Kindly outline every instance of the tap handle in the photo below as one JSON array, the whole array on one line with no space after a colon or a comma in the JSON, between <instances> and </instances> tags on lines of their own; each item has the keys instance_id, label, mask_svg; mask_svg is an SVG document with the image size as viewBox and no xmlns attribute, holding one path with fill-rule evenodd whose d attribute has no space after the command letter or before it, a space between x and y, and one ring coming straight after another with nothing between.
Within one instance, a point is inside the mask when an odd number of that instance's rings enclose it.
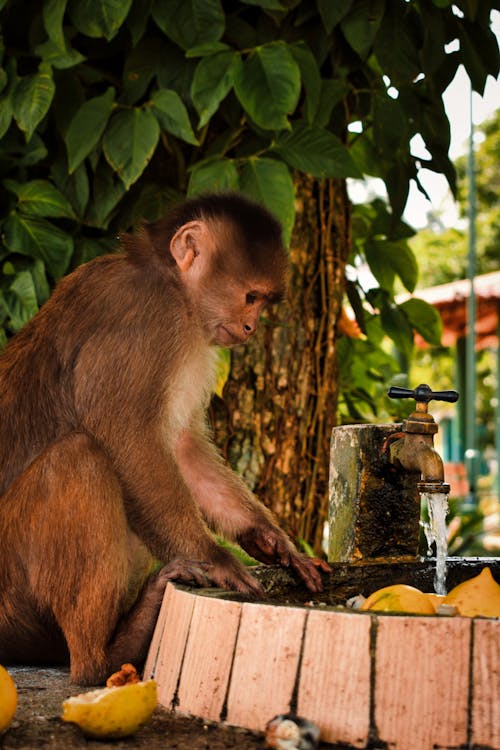
<instances>
[{"instance_id":1,"label":"tap handle","mask_svg":"<svg viewBox=\"0 0 500 750\"><path fill-rule=\"evenodd\" d=\"M452 390L446 391L432 391L430 387L426 384L421 384L413 390L395 386L390 387L387 394L390 398L413 398L417 403L420 402L427 403L432 400L449 402L453 403L457 401L459 397L458 392Z\"/></svg>"}]
</instances>

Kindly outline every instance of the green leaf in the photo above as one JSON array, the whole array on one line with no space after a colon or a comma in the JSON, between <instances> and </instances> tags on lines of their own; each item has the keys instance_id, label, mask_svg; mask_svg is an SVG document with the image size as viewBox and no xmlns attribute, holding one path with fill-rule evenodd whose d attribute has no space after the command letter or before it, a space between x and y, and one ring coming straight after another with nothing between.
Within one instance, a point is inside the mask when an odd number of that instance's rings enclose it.
<instances>
[{"instance_id":1,"label":"green leaf","mask_svg":"<svg viewBox=\"0 0 500 750\"><path fill-rule=\"evenodd\" d=\"M285 161L294 168L317 177L335 177L339 178L350 177L361 177L361 173L352 158L348 150L335 135L325 130L309 126L300 120L293 124L292 132L280 132L273 149Z\"/></svg>"},{"instance_id":2,"label":"green leaf","mask_svg":"<svg viewBox=\"0 0 500 750\"><path fill-rule=\"evenodd\" d=\"M461 50L461 59L472 83L473 88L481 97L484 93L484 90L489 72L489 65L485 64L480 48L477 43L478 42L488 48L487 40L482 33L480 40L475 40L469 34L465 23L459 25L458 31L460 40ZM492 33L493 44L496 46L496 67L498 73L498 42Z\"/></svg>"},{"instance_id":3,"label":"green leaf","mask_svg":"<svg viewBox=\"0 0 500 750\"><path fill-rule=\"evenodd\" d=\"M354 0L316 0L322 22L328 34L330 34L334 28L350 10Z\"/></svg>"},{"instance_id":4,"label":"green leaf","mask_svg":"<svg viewBox=\"0 0 500 750\"><path fill-rule=\"evenodd\" d=\"M0 139L3 137L9 128L12 118L13 113L11 96L7 94L0 99Z\"/></svg>"},{"instance_id":5,"label":"green leaf","mask_svg":"<svg viewBox=\"0 0 500 750\"><path fill-rule=\"evenodd\" d=\"M286 165L273 159L252 157L245 162L240 175L240 189L251 198L264 205L275 215L282 224L284 242L288 247L290 243L291 235L295 220L295 192L292 177Z\"/></svg>"},{"instance_id":6,"label":"green leaf","mask_svg":"<svg viewBox=\"0 0 500 750\"><path fill-rule=\"evenodd\" d=\"M300 94L300 70L287 44L280 41L261 46L254 49L235 73L235 92L241 104L252 120L260 127L270 130L280 130L288 127L287 115L292 114L297 106Z\"/></svg>"},{"instance_id":7,"label":"green leaf","mask_svg":"<svg viewBox=\"0 0 500 750\"><path fill-rule=\"evenodd\" d=\"M18 196L18 206L21 211L35 216L54 217L75 218L73 210L69 202L56 187L46 180L40 179L36 179L22 184L18 184L11 180L5 181L4 185Z\"/></svg>"},{"instance_id":8,"label":"green leaf","mask_svg":"<svg viewBox=\"0 0 500 750\"><path fill-rule=\"evenodd\" d=\"M50 297L50 289L46 274L45 263L40 259L36 259L29 269L34 283L38 304L41 305Z\"/></svg>"},{"instance_id":9,"label":"green leaf","mask_svg":"<svg viewBox=\"0 0 500 750\"><path fill-rule=\"evenodd\" d=\"M195 107L200 117L198 127L202 128L210 119L233 86L236 71L240 63L240 55L233 51L224 51L201 60L196 67L191 88L191 96Z\"/></svg>"},{"instance_id":10,"label":"green leaf","mask_svg":"<svg viewBox=\"0 0 500 750\"><path fill-rule=\"evenodd\" d=\"M195 165L191 172L188 189L188 196L195 196L206 192L232 190L237 190L239 186L238 173L233 161L227 159L222 160L212 160L200 162Z\"/></svg>"},{"instance_id":11,"label":"green leaf","mask_svg":"<svg viewBox=\"0 0 500 750\"><path fill-rule=\"evenodd\" d=\"M231 51L231 48L225 43L216 41L214 42L208 42L191 48L186 52L185 56L187 59L199 57L205 57L217 54L217 53Z\"/></svg>"},{"instance_id":12,"label":"green leaf","mask_svg":"<svg viewBox=\"0 0 500 750\"><path fill-rule=\"evenodd\" d=\"M155 150L159 137L160 130L157 120L149 109L135 109L120 111L113 116L108 126L103 139L103 151L108 162L121 178L127 190L140 176L146 167Z\"/></svg>"},{"instance_id":13,"label":"green leaf","mask_svg":"<svg viewBox=\"0 0 500 750\"><path fill-rule=\"evenodd\" d=\"M412 292L415 288L418 278L418 265L414 254L405 240L393 241L374 239L367 242L365 246L366 259L373 274L382 288L390 292L392 289L395 275L397 274L408 291Z\"/></svg>"},{"instance_id":14,"label":"green leaf","mask_svg":"<svg viewBox=\"0 0 500 750\"><path fill-rule=\"evenodd\" d=\"M429 343L436 346L440 344L443 330L443 325L441 317L437 309L423 300L416 298L412 298L398 306L404 312L413 328Z\"/></svg>"},{"instance_id":15,"label":"green leaf","mask_svg":"<svg viewBox=\"0 0 500 750\"><path fill-rule=\"evenodd\" d=\"M368 240L365 244L365 257L371 271L382 289L391 292L394 284L395 274L395 270L392 261L387 241L383 240Z\"/></svg>"},{"instance_id":16,"label":"green leaf","mask_svg":"<svg viewBox=\"0 0 500 750\"><path fill-rule=\"evenodd\" d=\"M134 47L130 52L126 59L123 74L123 88L121 102L128 104L134 104L143 96L156 73L157 69L157 63L160 58L162 50L161 40L147 37Z\"/></svg>"},{"instance_id":17,"label":"green leaf","mask_svg":"<svg viewBox=\"0 0 500 750\"><path fill-rule=\"evenodd\" d=\"M225 29L225 15L220 0L168 0L155 0L152 10L154 20L162 31L180 47L185 50L210 42L220 41Z\"/></svg>"},{"instance_id":18,"label":"green leaf","mask_svg":"<svg viewBox=\"0 0 500 750\"><path fill-rule=\"evenodd\" d=\"M313 124L318 128L327 128L329 124L333 109L348 93L348 85L346 81L342 79L322 79L321 84L320 99L315 119Z\"/></svg>"},{"instance_id":19,"label":"green leaf","mask_svg":"<svg viewBox=\"0 0 500 750\"><path fill-rule=\"evenodd\" d=\"M151 11L152 4L153 0L138 0L134 2L126 20L126 24L129 29L132 39L133 47L137 44L143 36L146 30Z\"/></svg>"},{"instance_id":20,"label":"green leaf","mask_svg":"<svg viewBox=\"0 0 500 750\"><path fill-rule=\"evenodd\" d=\"M26 141L30 140L35 129L47 114L55 92L55 87L50 66L43 63L39 65L39 73L21 78L17 83L13 92L12 101L14 117L20 129L25 133Z\"/></svg>"},{"instance_id":21,"label":"green leaf","mask_svg":"<svg viewBox=\"0 0 500 750\"><path fill-rule=\"evenodd\" d=\"M74 265L77 266L87 262L101 255L112 252L117 246L108 239L98 239L81 236L75 240L75 249L73 257Z\"/></svg>"},{"instance_id":22,"label":"green leaf","mask_svg":"<svg viewBox=\"0 0 500 750\"><path fill-rule=\"evenodd\" d=\"M285 10L286 8L280 0L241 0L244 4L257 6L269 10Z\"/></svg>"},{"instance_id":23,"label":"green leaf","mask_svg":"<svg viewBox=\"0 0 500 750\"><path fill-rule=\"evenodd\" d=\"M391 6L390 11L384 14L382 21L375 40L374 49L377 58L384 72L390 79L394 86L411 84L421 71L418 54L422 41L419 37L421 15L408 3L396 3ZM436 33L436 24L432 22L427 27L431 37ZM426 9L425 14L434 20L434 15ZM442 15L438 13L438 30ZM444 42L440 48L444 56ZM425 58L423 61L426 66L429 61Z\"/></svg>"},{"instance_id":24,"label":"green leaf","mask_svg":"<svg viewBox=\"0 0 500 750\"><path fill-rule=\"evenodd\" d=\"M414 343L414 337L413 330L409 323L407 316L395 305L389 304L381 308L380 315L380 319L385 332L394 342L398 350L408 357L412 355Z\"/></svg>"},{"instance_id":25,"label":"green leaf","mask_svg":"<svg viewBox=\"0 0 500 750\"><path fill-rule=\"evenodd\" d=\"M73 23L80 32L87 36L96 38L105 37L108 41L113 38L125 20L132 4L132 0L70 0L69 9L69 14Z\"/></svg>"},{"instance_id":26,"label":"green leaf","mask_svg":"<svg viewBox=\"0 0 500 750\"><path fill-rule=\"evenodd\" d=\"M399 219L405 208L409 192L409 165L402 160L392 165L385 176L385 181L392 210L395 219Z\"/></svg>"},{"instance_id":27,"label":"green leaf","mask_svg":"<svg viewBox=\"0 0 500 750\"><path fill-rule=\"evenodd\" d=\"M30 140L26 145L18 162L19 166L31 166L38 163L47 157L48 151L43 141L38 134L35 132Z\"/></svg>"},{"instance_id":28,"label":"green leaf","mask_svg":"<svg viewBox=\"0 0 500 750\"><path fill-rule=\"evenodd\" d=\"M291 45L290 49L295 59L299 66L302 80L306 94L305 103L305 111L307 123L312 124L317 114L321 95L322 83L320 69L317 61L310 49L303 41L297 44Z\"/></svg>"},{"instance_id":29,"label":"green leaf","mask_svg":"<svg viewBox=\"0 0 500 750\"><path fill-rule=\"evenodd\" d=\"M46 220L39 218L33 218L17 213L11 213L4 225L4 241L10 252L16 253L43 260L52 276L56 279L61 278L67 270L73 250L73 240L71 236Z\"/></svg>"},{"instance_id":30,"label":"green leaf","mask_svg":"<svg viewBox=\"0 0 500 750\"><path fill-rule=\"evenodd\" d=\"M162 52L158 61L157 70L157 83L160 88L176 90L183 97L190 89L193 75L196 65L196 61L186 59L187 57L181 49L164 37L162 40Z\"/></svg>"},{"instance_id":31,"label":"green leaf","mask_svg":"<svg viewBox=\"0 0 500 750\"><path fill-rule=\"evenodd\" d=\"M83 61L85 57L75 49L69 48L62 50L51 39L39 45L35 49L35 53L41 57L45 63L50 65L57 69L65 69L73 67Z\"/></svg>"},{"instance_id":32,"label":"green leaf","mask_svg":"<svg viewBox=\"0 0 500 750\"><path fill-rule=\"evenodd\" d=\"M424 139L429 150L432 154L435 146L441 151L448 152L450 144L450 124L444 107L444 103L439 95L426 95L424 91L420 100L421 119L420 124L420 131Z\"/></svg>"},{"instance_id":33,"label":"green leaf","mask_svg":"<svg viewBox=\"0 0 500 750\"><path fill-rule=\"evenodd\" d=\"M63 29L63 19L67 4L67 0L44 0L42 12L44 27L49 37L56 46L61 50L65 50L66 46L66 42Z\"/></svg>"},{"instance_id":34,"label":"green leaf","mask_svg":"<svg viewBox=\"0 0 500 750\"><path fill-rule=\"evenodd\" d=\"M152 109L161 128L191 144L197 145L198 141L193 131L187 110L179 95L174 90L164 89L160 89L155 91L151 99Z\"/></svg>"},{"instance_id":35,"label":"green leaf","mask_svg":"<svg viewBox=\"0 0 500 750\"><path fill-rule=\"evenodd\" d=\"M125 193L125 188L122 182L109 167L105 162L99 164L94 174L93 187L93 200L90 204L84 221L89 225L107 229L113 211Z\"/></svg>"},{"instance_id":36,"label":"green leaf","mask_svg":"<svg viewBox=\"0 0 500 750\"><path fill-rule=\"evenodd\" d=\"M375 146L384 159L391 161L396 151L408 152L409 130L408 118L399 101L390 97L384 92L379 92L373 98L373 137Z\"/></svg>"},{"instance_id":37,"label":"green leaf","mask_svg":"<svg viewBox=\"0 0 500 750\"><path fill-rule=\"evenodd\" d=\"M70 123L65 138L68 155L68 170L70 174L75 170L98 143L104 131L113 108L115 93L115 89L111 87L102 95L88 100L79 108Z\"/></svg>"},{"instance_id":38,"label":"green leaf","mask_svg":"<svg viewBox=\"0 0 500 750\"><path fill-rule=\"evenodd\" d=\"M8 305L11 325L14 331L20 330L38 311L38 306L35 287L32 276L29 270L25 270L18 273L9 288L13 295L13 299L10 305L8 297L5 298Z\"/></svg>"},{"instance_id":39,"label":"green leaf","mask_svg":"<svg viewBox=\"0 0 500 750\"><path fill-rule=\"evenodd\" d=\"M378 31L384 13L385 5L385 0L356 0L347 16L344 17L341 22L341 28L344 35L350 45L363 60L368 55Z\"/></svg>"},{"instance_id":40,"label":"green leaf","mask_svg":"<svg viewBox=\"0 0 500 750\"><path fill-rule=\"evenodd\" d=\"M65 158L62 156L58 159L54 160L51 170L51 176L54 182L60 191L69 201L77 217L82 221L85 213L89 198L89 182L87 172L83 163L71 174L68 174Z\"/></svg>"}]
</instances>

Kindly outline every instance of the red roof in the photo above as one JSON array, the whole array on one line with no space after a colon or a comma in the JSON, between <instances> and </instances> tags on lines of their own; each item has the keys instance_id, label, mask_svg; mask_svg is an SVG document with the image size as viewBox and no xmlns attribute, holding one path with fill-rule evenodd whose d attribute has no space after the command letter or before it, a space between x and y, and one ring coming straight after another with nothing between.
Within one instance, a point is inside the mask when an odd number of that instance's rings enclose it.
<instances>
[{"instance_id":1,"label":"red roof","mask_svg":"<svg viewBox=\"0 0 500 750\"><path fill-rule=\"evenodd\" d=\"M415 290L415 296L426 301L434 306L440 313L443 323L443 332L442 343L446 346L453 346L456 342L457 338L465 336L467 332L467 307L471 284L467 278L457 281L421 290ZM476 301L476 323L475 328L477 349L481 349L498 346L498 334L500 299L500 271L477 276L474 280L473 285ZM425 345L419 336L418 345Z\"/></svg>"}]
</instances>

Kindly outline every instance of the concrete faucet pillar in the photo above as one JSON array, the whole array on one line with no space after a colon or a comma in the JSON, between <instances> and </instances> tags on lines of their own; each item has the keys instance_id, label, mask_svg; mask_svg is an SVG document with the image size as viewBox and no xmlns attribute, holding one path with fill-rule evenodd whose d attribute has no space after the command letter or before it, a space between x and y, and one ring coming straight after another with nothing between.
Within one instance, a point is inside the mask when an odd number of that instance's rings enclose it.
<instances>
[{"instance_id":1,"label":"concrete faucet pillar","mask_svg":"<svg viewBox=\"0 0 500 750\"><path fill-rule=\"evenodd\" d=\"M328 558L330 562L345 562L378 561L399 559L414 560L418 556L420 509L420 496L416 488L420 474L399 470L389 462L388 453L383 450L385 441L393 434L401 431L401 424L379 425L342 425L332 430L330 461L329 500L329 553Z\"/></svg>"}]
</instances>

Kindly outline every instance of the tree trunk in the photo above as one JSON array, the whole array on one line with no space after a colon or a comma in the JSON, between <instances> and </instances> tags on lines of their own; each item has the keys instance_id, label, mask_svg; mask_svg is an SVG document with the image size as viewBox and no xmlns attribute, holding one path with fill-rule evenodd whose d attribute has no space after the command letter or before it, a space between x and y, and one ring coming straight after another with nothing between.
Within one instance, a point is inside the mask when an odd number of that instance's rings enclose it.
<instances>
[{"instance_id":1,"label":"tree trunk","mask_svg":"<svg viewBox=\"0 0 500 750\"><path fill-rule=\"evenodd\" d=\"M284 528L296 539L304 540L320 552L328 501L329 436L336 419L338 392L336 361L336 326L345 286L344 273L349 251L350 228L349 209L345 180L317 180L301 177L296 182L297 218L291 245L291 278L288 299L265 319L257 336L246 348L232 351L231 373L224 389L224 400L214 399L212 410L216 441L224 454L253 490L276 515Z\"/></svg>"}]
</instances>

